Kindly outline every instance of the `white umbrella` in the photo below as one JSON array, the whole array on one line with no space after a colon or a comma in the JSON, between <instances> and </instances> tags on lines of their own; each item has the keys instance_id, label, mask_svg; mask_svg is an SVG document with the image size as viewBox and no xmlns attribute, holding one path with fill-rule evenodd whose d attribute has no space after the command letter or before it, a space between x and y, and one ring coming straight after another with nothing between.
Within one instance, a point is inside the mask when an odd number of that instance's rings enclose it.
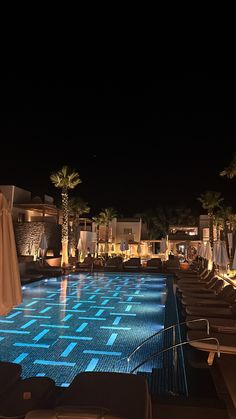
<instances>
[{"instance_id":1,"label":"white umbrella","mask_svg":"<svg viewBox=\"0 0 236 419\"><path fill-rule=\"evenodd\" d=\"M225 242L221 241L219 245L219 249L217 254L216 263L217 264L222 267L227 267L227 266L229 263L229 261L225 244Z\"/></svg>"},{"instance_id":2,"label":"white umbrella","mask_svg":"<svg viewBox=\"0 0 236 419\"><path fill-rule=\"evenodd\" d=\"M208 260L212 260L212 251L211 246L209 241L208 241L205 247L204 258Z\"/></svg>"},{"instance_id":3,"label":"white umbrella","mask_svg":"<svg viewBox=\"0 0 236 419\"><path fill-rule=\"evenodd\" d=\"M167 241L165 238L162 238L160 244L160 251L161 253L165 253L166 252L168 248Z\"/></svg>"},{"instance_id":4,"label":"white umbrella","mask_svg":"<svg viewBox=\"0 0 236 419\"><path fill-rule=\"evenodd\" d=\"M231 233L227 233L228 239L229 251L229 255L232 256L233 244L233 234Z\"/></svg>"},{"instance_id":5,"label":"white umbrella","mask_svg":"<svg viewBox=\"0 0 236 419\"><path fill-rule=\"evenodd\" d=\"M213 263L214 261L216 264L217 258L217 257L219 249L219 241L215 241L217 242L214 242L212 256Z\"/></svg>"},{"instance_id":6,"label":"white umbrella","mask_svg":"<svg viewBox=\"0 0 236 419\"><path fill-rule=\"evenodd\" d=\"M235 250L232 266L232 269L235 270L236 268L236 247Z\"/></svg>"},{"instance_id":7,"label":"white umbrella","mask_svg":"<svg viewBox=\"0 0 236 419\"><path fill-rule=\"evenodd\" d=\"M205 247L204 257L208 262L207 266L208 270L211 270L212 268L212 251L210 242L208 241Z\"/></svg>"},{"instance_id":8,"label":"white umbrella","mask_svg":"<svg viewBox=\"0 0 236 419\"><path fill-rule=\"evenodd\" d=\"M21 287L19 269L16 250L15 239L11 213L6 199L2 193L0 193L0 315L6 315L14 306L19 305L22 301Z\"/></svg>"},{"instance_id":9,"label":"white umbrella","mask_svg":"<svg viewBox=\"0 0 236 419\"><path fill-rule=\"evenodd\" d=\"M41 250L41 256L44 258L45 257L48 246L47 238L46 237L45 233L42 233L39 245L39 249Z\"/></svg>"},{"instance_id":10,"label":"white umbrella","mask_svg":"<svg viewBox=\"0 0 236 419\"><path fill-rule=\"evenodd\" d=\"M200 253L201 243L198 243L197 248L196 255L199 256L200 256L199 251Z\"/></svg>"},{"instance_id":11,"label":"white umbrella","mask_svg":"<svg viewBox=\"0 0 236 419\"><path fill-rule=\"evenodd\" d=\"M129 244L127 240L125 242L125 249L126 251L129 250Z\"/></svg>"},{"instance_id":12,"label":"white umbrella","mask_svg":"<svg viewBox=\"0 0 236 419\"><path fill-rule=\"evenodd\" d=\"M77 247L79 254L79 259L80 261L80 256L83 257L85 256L85 244L83 240L81 239L83 238L79 238Z\"/></svg>"},{"instance_id":13,"label":"white umbrella","mask_svg":"<svg viewBox=\"0 0 236 419\"><path fill-rule=\"evenodd\" d=\"M137 245L137 252L139 255L142 251L140 243Z\"/></svg>"},{"instance_id":14,"label":"white umbrella","mask_svg":"<svg viewBox=\"0 0 236 419\"><path fill-rule=\"evenodd\" d=\"M205 253L205 246L203 241L200 246L198 255L203 258Z\"/></svg>"},{"instance_id":15,"label":"white umbrella","mask_svg":"<svg viewBox=\"0 0 236 419\"><path fill-rule=\"evenodd\" d=\"M120 248L121 252L124 252L125 250L125 243L123 240L120 244Z\"/></svg>"},{"instance_id":16,"label":"white umbrella","mask_svg":"<svg viewBox=\"0 0 236 419\"><path fill-rule=\"evenodd\" d=\"M83 243L81 238L79 238L77 248L80 252L83 250Z\"/></svg>"}]
</instances>

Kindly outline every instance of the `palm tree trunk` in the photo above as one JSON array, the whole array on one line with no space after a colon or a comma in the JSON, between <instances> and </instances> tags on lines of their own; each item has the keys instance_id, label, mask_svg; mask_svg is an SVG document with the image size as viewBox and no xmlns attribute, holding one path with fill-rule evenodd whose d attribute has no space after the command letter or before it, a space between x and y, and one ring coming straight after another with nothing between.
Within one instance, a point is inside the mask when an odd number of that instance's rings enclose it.
<instances>
[{"instance_id":1,"label":"palm tree trunk","mask_svg":"<svg viewBox=\"0 0 236 419\"><path fill-rule=\"evenodd\" d=\"M96 229L97 237L97 242L96 253L96 257L97 259L99 255L98 251L99 253L99 226L97 223Z\"/></svg>"},{"instance_id":2,"label":"palm tree trunk","mask_svg":"<svg viewBox=\"0 0 236 419\"><path fill-rule=\"evenodd\" d=\"M72 253L72 256L76 257L78 260L78 249L77 249L79 237L79 216L77 215L76 217L75 215L73 219L72 230L70 234L70 245Z\"/></svg>"},{"instance_id":3,"label":"palm tree trunk","mask_svg":"<svg viewBox=\"0 0 236 419\"><path fill-rule=\"evenodd\" d=\"M213 228L213 212L211 211L208 212L209 220L209 236L211 247L213 248L214 241Z\"/></svg>"},{"instance_id":4,"label":"palm tree trunk","mask_svg":"<svg viewBox=\"0 0 236 419\"><path fill-rule=\"evenodd\" d=\"M105 248L106 246L105 258L107 261L108 257L108 250L109 234L109 224L106 224L106 231L105 235L106 233L105 240Z\"/></svg>"},{"instance_id":5,"label":"palm tree trunk","mask_svg":"<svg viewBox=\"0 0 236 419\"><path fill-rule=\"evenodd\" d=\"M63 213L62 232L62 256L61 265L63 266L68 265L68 193L67 188L62 188L62 207Z\"/></svg>"},{"instance_id":6,"label":"palm tree trunk","mask_svg":"<svg viewBox=\"0 0 236 419\"><path fill-rule=\"evenodd\" d=\"M224 238L226 245L227 253L230 258L231 255L229 253L229 245L228 234L228 230L227 225L225 219L224 221Z\"/></svg>"}]
</instances>

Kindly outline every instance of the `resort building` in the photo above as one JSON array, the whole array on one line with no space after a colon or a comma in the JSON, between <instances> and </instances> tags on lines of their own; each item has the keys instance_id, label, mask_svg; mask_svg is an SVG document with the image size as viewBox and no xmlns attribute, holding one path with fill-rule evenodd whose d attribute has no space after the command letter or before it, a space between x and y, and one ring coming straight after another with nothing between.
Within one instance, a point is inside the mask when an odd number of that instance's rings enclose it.
<instances>
[{"instance_id":1,"label":"resort building","mask_svg":"<svg viewBox=\"0 0 236 419\"><path fill-rule=\"evenodd\" d=\"M16 241L17 251L19 257L23 256L33 260L37 254L39 247L40 240L43 233L46 236L48 245L47 254L51 256L60 256L60 231L61 229L59 225L60 211L56 206L52 197L45 195L43 199L36 197L32 198L31 192L13 185L0 185L0 189L6 198L12 213Z\"/></svg>"}]
</instances>

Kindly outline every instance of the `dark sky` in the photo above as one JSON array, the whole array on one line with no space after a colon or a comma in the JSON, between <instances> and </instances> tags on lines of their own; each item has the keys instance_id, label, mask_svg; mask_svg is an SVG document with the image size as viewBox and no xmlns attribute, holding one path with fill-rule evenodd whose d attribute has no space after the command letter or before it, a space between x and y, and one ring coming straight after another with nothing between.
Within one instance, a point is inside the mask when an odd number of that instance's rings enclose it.
<instances>
[{"instance_id":1,"label":"dark sky","mask_svg":"<svg viewBox=\"0 0 236 419\"><path fill-rule=\"evenodd\" d=\"M113 206L122 214L127 216L158 205L179 205L192 206L196 211L201 209L196 197L207 190L215 190L221 192L227 204L231 204L236 211L236 179L230 180L219 177L219 173L230 161L233 153L236 149L235 139L236 129L235 105L236 81L228 74L180 72L159 75L156 79L144 76L137 79L130 76L125 79L118 78L104 79L93 75L85 76L68 70L61 73L43 70L44 72L25 73L13 72L5 74L1 79L1 125L0 184L14 184L32 191L36 194L48 193L56 198L60 195L51 184L49 178L50 173L59 169L65 163L77 169L83 182L73 193L87 200L92 209L93 215L102 208Z\"/></svg>"}]
</instances>

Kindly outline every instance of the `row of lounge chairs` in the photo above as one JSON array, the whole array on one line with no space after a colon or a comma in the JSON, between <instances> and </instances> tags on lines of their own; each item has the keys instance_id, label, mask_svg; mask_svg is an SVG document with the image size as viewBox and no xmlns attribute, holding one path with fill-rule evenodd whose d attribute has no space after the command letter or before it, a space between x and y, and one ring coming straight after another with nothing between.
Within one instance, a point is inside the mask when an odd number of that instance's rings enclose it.
<instances>
[{"instance_id":1,"label":"row of lounge chairs","mask_svg":"<svg viewBox=\"0 0 236 419\"><path fill-rule=\"evenodd\" d=\"M177 293L180 299L186 315L186 319L189 329L187 336L189 341L192 341L191 345L198 349L210 353L209 362L212 363L213 358L218 349L223 353L236 355L236 288L230 284L227 285L223 279L215 275L213 271L209 273L203 268L198 271L192 271L182 272L177 274ZM208 320L210 328L210 335L207 334L205 321L195 322L191 321L199 319L200 317ZM208 337L214 338L211 340L200 340ZM219 348L216 346L219 341Z\"/></svg>"},{"instance_id":2,"label":"row of lounge chairs","mask_svg":"<svg viewBox=\"0 0 236 419\"><path fill-rule=\"evenodd\" d=\"M0 383L2 384L0 388L0 418L23 419L41 419L45 418L49 419L58 418L64 419L68 418L94 419L98 418L111 419L152 419L151 406L151 400L149 395L147 383L145 378L141 376L121 373L95 372L87 372L78 374L74 379L68 388L62 389L57 388L53 380L46 377L35 377L24 379L21 378L21 365L15 364L0 362Z\"/></svg>"},{"instance_id":3,"label":"row of lounge chairs","mask_svg":"<svg viewBox=\"0 0 236 419\"><path fill-rule=\"evenodd\" d=\"M25 271L21 273L21 282L24 283L42 279L42 278L49 277L59 276L59 275L63 274L63 270L61 267L51 266L48 264L46 260L43 261L27 262L25 266Z\"/></svg>"},{"instance_id":4,"label":"row of lounge chairs","mask_svg":"<svg viewBox=\"0 0 236 419\"><path fill-rule=\"evenodd\" d=\"M139 270L145 271L162 272L162 262L160 258L155 258L148 260L145 267L142 266L140 258L131 258L123 263L122 257L118 256L116 257L110 258L106 261L104 265L102 264L100 259L96 259L92 257L86 257L83 262L77 265L77 269L94 269L99 268L107 270L126 271L141 271Z\"/></svg>"}]
</instances>

